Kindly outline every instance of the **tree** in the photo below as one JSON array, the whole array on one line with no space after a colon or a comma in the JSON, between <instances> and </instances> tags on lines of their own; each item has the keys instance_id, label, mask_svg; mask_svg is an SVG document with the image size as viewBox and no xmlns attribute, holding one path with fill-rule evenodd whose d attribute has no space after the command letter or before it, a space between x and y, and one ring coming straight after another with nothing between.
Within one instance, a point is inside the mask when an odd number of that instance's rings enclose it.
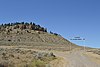
<instances>
[{"instance_id":1,"label":"tree","mask_svg":"<svg viewBox=\"0 0 100 67\"><path fill-rule=\"evenodd\" d=\"M45 27L44 32L47 32L47 28L46 29Z\"/></svg>"},{"instance_id":2,"label":"tree","mask_svg":"<svg viewBox=\"0 0 100 67\"><path fill-rule=\"evenodd\" d=\"M4 24L4 27L8 26L6 25L8 24Z\"/></svg>"},{"instance_id":3,"label":"tree","mask_svg":"<svg viewBox=\"0 0 100 67\"><path fill-rule=\"evenodd\" d=\"M12 24L8 23L7 26L10 26Z\"/></svg>"},{"instance_id":4,"label":"tree","mask_svg":"<svg viewBox=\"0 0 100 67\"><path fill-rule=\"evenodd\" d=\"M40 30L38 31L43 31L44 33L44 28L42 27L38 29Z\"/></svg>"},{"instance_id":5,"label":"tree","mask_svg":"<svg viewBox=\"0 0 100 67\"><path fill-rule=\"evenodd\" d=\"M39 28L42 26L38 25L36 26Z\"/></svg>"},{"instance_id":6,"label":"tree","mask_svg":"<svg viewBox=\"0 0 100 67\"><path fill-rule=\"evenodd\" d=\"M26 22L25 25L29 25L30 24Z\"/></svg>"},{"instance_id":7,"label":"tree","mask_svg":"<svg viewBox=\"0 0 100 67\"><path fill-rule=\"evenodd\" d=\"M4 24L1 24L1 26L4 26Z\"/></svg>"},{"instance_id":8,"label":"tree","mask_svg":"<svg viewBox=\"0 0 100 67\"><path fill-rule=\"evenodd\" d=\"M24 22L21 22L21 24L24 24Z\"/></svg>"},{"instance_id":9,"label":"tree","mask_svg":"<svg viewBox=\"0 0 100 67\"><path fill-rule=\"evenodd\" d=\"M30 22L30 25L32 25L32 22Z\"/></svg>"},{"instance_id":10,"label":"tree","mask_svg":"<svg viewBox=\"0 0 100 67\"><path fill-rule=\"evenodd\" d=\"M35 26L35 23L32 24Z\"/></svg>"},{"instance_id":11,"label":"tree","mask_svg":"<svg viewBox=\"0 0 100 67\"><path fill-rule=\"evenodd\" d=\"M50 34L52 34L54 33L50 31Z\"/></svg>"},{"instance_id":12,"label":"tree","mask_svg":"<svg viewBox=\"0 0 100 67\"><path fill-rule=\"evenodd\" d=\"M11 27L12 26L15 24L11 23Z\"/></svg>"},{"instance_id":13,"label":"tree","mask_svg":"<svg viewBox=\"0 0 100 67\"><path fill-rule=\"evenodd\" d=\"M58 36L57 32L56 34L55 32L54 35Z\"/></svg>"},{"instance_id":14,"label":"tree","mask_svg":"<svg viewBox=\"0 0 100 67\"><path fill-rule=\"evenodd\" d=\"M20 22L16 22L16 25L21 24Z\"/></svg>"}]
</instances>

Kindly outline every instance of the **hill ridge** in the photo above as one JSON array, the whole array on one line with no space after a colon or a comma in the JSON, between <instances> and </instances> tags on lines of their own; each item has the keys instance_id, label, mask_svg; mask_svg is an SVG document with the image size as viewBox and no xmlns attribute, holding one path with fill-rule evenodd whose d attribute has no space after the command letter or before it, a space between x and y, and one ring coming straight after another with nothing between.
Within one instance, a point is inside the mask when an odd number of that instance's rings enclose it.
<instances>
[{"instance_id":1,"label":"hill ridge","mask_svg":"<svg viewBox=\"0 0 100 67\"><path fill-rule=\"evenodd\" d=\"M48 29L40 26L41 25L36 25L36 24L32 22L29 23L25 22L27 23L23 22L15 22L17 23L12 23L4 24L0 25L0 45L14 45L12 46L17 45L26 45L38 47L41 46L41 47L44 46L42 47L50 46L46 49L48 49L49 47L52 48L56 49L54 48L61 49L59 48L69 50L75 48L73 47L78 47L78 46L72 43L66 39L64 38L60 35L56 33L54 33L50 31L50 33L46 30ZM71 45L71 49L70 47Z\"/></svg>"}]
</instances>

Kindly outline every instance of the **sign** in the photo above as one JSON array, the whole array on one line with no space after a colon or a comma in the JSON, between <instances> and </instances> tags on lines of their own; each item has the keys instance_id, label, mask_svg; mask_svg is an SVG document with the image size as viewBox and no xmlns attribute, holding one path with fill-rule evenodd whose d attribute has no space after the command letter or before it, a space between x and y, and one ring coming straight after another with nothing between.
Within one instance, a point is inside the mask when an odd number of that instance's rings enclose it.
<instances>
[{"instance_id":1,"label":"sign","mask_svg":"<svg viewBox=\"0 0 100 67\"><path fill-rule=\"evenodd\" d=\"M71 38L70 40L85 40L85 38L77 37L73 37L75 38Z\"/></svg>"}]
</instances>

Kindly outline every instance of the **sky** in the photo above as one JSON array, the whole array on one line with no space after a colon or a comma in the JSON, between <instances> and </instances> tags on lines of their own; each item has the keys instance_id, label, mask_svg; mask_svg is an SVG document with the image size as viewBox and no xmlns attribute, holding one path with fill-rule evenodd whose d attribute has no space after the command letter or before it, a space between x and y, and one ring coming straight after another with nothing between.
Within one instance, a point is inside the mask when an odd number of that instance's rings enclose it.
<instances>
[{"instance_id":1,"label":"sky","mask_svg":"<svg viewBox=\"0 0 100 67\"><path fill-rule=\"evenodd\" d=\"M15 22L19 21L20 22L24 21L25 22L33 22L42 26L46 27L48 30L49 31L55 32L61 35L65 38L78 45L85 46L83 45L91 47L100 48L100 0L0 0L0 24L4 23ZM75 38L73 37L78 37L85 38L85 40L84 41L80 41L70 40L71 38Z\"/></svg>"}]
</instances>

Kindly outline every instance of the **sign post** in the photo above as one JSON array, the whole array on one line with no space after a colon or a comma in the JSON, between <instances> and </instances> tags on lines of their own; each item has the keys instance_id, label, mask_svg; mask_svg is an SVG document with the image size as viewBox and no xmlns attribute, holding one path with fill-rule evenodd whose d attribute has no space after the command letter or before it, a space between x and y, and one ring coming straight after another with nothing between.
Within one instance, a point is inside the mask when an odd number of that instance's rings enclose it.
<instances>
[{"instance_id":1,"label":"sign post","mask_svg":"<svg viewBox=\"0 0 100 67\"><path fill-rule=\"evenodd\" d=\"M70 40L79 41L85 41L85 38L77 37L73 37L75 38L71 38ZM86 47L84 43L84 52L86 49ZM70 48L71 50L71 46L70 44Z\"/></svg>"}]
</instances>

